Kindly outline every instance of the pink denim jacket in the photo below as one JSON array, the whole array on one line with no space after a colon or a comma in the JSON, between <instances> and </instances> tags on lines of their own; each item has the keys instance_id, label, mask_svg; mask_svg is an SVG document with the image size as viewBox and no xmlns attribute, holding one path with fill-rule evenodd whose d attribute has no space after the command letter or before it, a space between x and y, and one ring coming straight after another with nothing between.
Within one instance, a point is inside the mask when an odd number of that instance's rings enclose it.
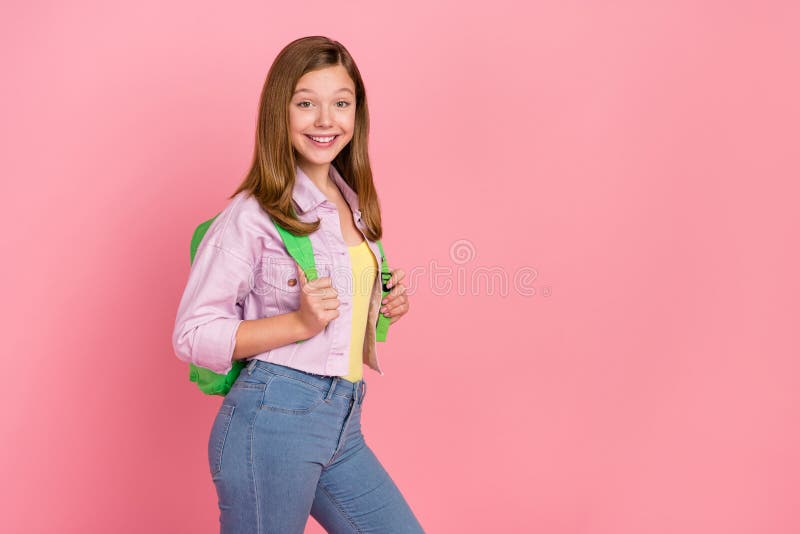
<instances>
[{"instance_id":1,"label":"pink denim jacket","mask_svg":"<svg viewBox=\"0 0 800 534\"><path fill-rule=\"evenodd\" d=\"M300 285L296 264L286 250L270 217L247 192L239 192L228 204L211 224L197 250L178 309L172 339L174 351L179 360L225 374L231 369L237 330L242 321L267 317L300 309ZM298 165L293 195L299 220L307 221L321 220L320 229L310 235L319 277L330 276L338 294L340 315L316 335L300 343L291 343L250 357L287 366L315 374L342 376L348 374L352 318L353 275L347 246L342 235L337 207L329 201ZM375 278L369 306L363 350L363 363L383 375L378 361L375 332L382 296L379 271ZM355 224L366 240L357 195L331 164L330 176L335 181L351 209ZM380 250L375 242L367 240L377 265L381 264Z\"/></svg>"}]
</instances>

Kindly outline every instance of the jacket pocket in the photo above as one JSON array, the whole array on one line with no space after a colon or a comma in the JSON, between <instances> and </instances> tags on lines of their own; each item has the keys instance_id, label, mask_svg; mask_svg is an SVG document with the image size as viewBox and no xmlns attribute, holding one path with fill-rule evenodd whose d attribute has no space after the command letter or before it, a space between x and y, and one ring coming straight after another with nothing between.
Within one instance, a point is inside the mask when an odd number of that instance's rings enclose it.
<instances>
[{"instance_id":1,"label":"jacket pocket","mask_svg":"<svg viewBox=\"0 0 800 534\"><path fill-rule=\"evenodd\" d=\"M295 310L290 306L295 300L299 306L300 281L297 277L297 269L283 260L278 263L273 258L266 257L261 260L254 274L254 291L259 297L260 301L259 312L262 317L267 317Z\"/></svg>"},{"instance_id":2,"label":"jacket pocket","mask_svg":"<svg viewBox=\"0 0 800 534\"><path fill-rule=\"evenodd\" d=\"M266 304L271 296L277 313L280 314L298 310L300 306L300 299L301 283L299 271L296 265L280 264L273 263L261 271L261 283L265 289L264 294L267 299ZM320 260L315 256L318 277L331 276L331 265Z\"/></svg>"}]
</instances>

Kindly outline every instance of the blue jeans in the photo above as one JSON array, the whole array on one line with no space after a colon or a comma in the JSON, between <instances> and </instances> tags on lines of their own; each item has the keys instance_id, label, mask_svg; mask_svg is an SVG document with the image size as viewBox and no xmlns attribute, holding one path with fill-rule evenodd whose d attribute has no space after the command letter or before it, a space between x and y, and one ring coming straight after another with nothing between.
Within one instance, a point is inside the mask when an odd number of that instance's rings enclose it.
<instances>
[{"instance_id":1,"label":"blue jeans","mask_svg":"<svg viewBox=\"0 0 800 534\"><path fill-rule=\"evenodd\" d=\"M360 420L366 385L363 379L354 383L338 377L317 375L269 362L251 360L242 371L222 403L212 426L208 446L208 456L211 475L217 491L222 534L302 534L310 514L330 533L376 532L397 534L425 533L400 491L365 441L361 429Z\"/></svg>"}]
</instances>

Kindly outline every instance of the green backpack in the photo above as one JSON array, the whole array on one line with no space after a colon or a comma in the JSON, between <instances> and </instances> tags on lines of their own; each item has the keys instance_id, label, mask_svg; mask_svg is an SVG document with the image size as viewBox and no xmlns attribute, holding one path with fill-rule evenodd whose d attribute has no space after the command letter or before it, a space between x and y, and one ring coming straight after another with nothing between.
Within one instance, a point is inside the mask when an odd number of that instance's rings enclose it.
<instances>
[{"instance_id":1,"label":"green backpack","mask_svg":"<svg viewBox=\"0 0 800 534\"><path fill-rule=\"evenodd\" d=\"M231 369L225 374L217 373L209 369L190 363L190 381L196 382L202 392L209 395L226 395L238 376L241 370L247 363L243 360L233 360ZM303 270L309 282L316 279L317 274L312 245L308 236L298 236L288 231L272 220L289 253L297 262ZM193 234L190 245L190 263L193 263L196 251L209 227L219 214L198 225ZM381 241L377 241L381 256L381 267L382 297L386 296L390 290L385 286L391 277ZM376 328L376 341L385 341L390 322L390 318L379 312ZM299 339L297 343L304 341Z\"/></svg>"}]
</instances>

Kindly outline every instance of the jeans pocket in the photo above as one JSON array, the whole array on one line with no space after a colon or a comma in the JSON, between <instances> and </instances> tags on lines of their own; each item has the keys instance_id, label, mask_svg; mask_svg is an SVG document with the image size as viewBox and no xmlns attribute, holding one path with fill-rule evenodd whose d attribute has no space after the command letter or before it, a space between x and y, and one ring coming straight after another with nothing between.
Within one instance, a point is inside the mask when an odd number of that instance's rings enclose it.
<instances>
[{"instance_id":1,"label":"jeans pocket","mask_svg":"<svg viewBox=\"0 0 800 534\"><path fill-rule=\"evenodd\" d=\"M208 457L211 474L213 476L219 473L222 467L222 458L228 432L234 411L235 406L230 404L222 404L215 418L211 431L208 444Z\"/></svg>"},{"instance_id":2,"label":"jeans pocket","mask_svg":"<svg viewBox=\"0 0 800 534\"><path fill-rule=\"evenodd\" d=\"M246 368L241 371L231 388L231 391L244 389L249 390L263 391L271 376L269 375L265 377L262 373L257 372L253 374L248 373Z\"/></svg>"},{"instance_id":3,"label":"jeans pocket","mask_svg":"<svg viewBox=\"0 0 800 534\"><path fill-rule=\"evenodd\" d=\"M314 411L324 400L326 391L300 380L283 375L275 374L268 383L264 391L260 407L262 409L293 415L306 415Z\"/></svg>"}]
</instances>

